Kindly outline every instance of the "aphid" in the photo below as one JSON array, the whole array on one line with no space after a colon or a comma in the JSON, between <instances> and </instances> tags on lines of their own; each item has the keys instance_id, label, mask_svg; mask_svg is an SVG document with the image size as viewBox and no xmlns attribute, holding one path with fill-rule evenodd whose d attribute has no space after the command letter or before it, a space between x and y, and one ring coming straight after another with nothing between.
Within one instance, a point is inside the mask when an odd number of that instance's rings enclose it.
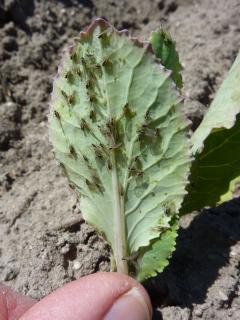
<instances>
[{"instance_id":1,"label":"aphid","mask_svg":"<svg viewBox=\"0 0 240 320\"><path fill-rule=\"evenodd\" d=\"M96 157L100 159L101 160L103 160L103 155L98 149L96 150L95 151Z\"/></svg>"},{"instance_id":2,"label":"aphid","mask_svg":"<svg viewBox=\"0 0 240 320\"><path fill-rule=\"evenodd\" d=\"M56 118L60 121L61 119L61 117L58 111L54 110L54 114Z\"/></svg>"},{"instance_id":3,"label":"aphid","mask_svg":"<svg viewBox=\"0 0 240 320\"><path fill-rule=\"evenodd\" d=\"M120 185L120 189L119 192L120 190L120 194L123 198L124 194L124 190L122 185Z\"/></svg>"},{"instance_id":4,"label":"aphid","mask_svg":"<svg viewBox=\"0 0 240 320\"><path fill-rule=\"evenodd\" d=\"M60 163L60 167L61 167L64 175L67 176L68 176L66 168L64 164L62 163Z\"/></svg>"},{"instance_id":5,"label":"aphid","mask_svg":"<svg viewBox=\"0 0 240 320\"><path fill-rule=\"evenodd\" d=\"M170 215L176 211L174 202L172 201L166 201L163 205L164 210L167 216L172 216Z\"/></svg>"},{"instance_id":6,"label":"aphid","mask_svg":"<svg viewBox=\"0 0 240 320\"><path fill-rule=\"evenodd\" d=\"M93 183L97 186L100 186L101 182L99 178L97 176L93 176L92 179L93 179Z\"/></svg>"},{"instance_id":7,"label":"aphid","mask_svg":"<svg viewBox=\"0 0 240 320\"><path fill-rule=\"evenodd\" d=\"M97 100L97 98L94 94L90 93L88 93L89 97L89 100L92 102Z\"/></svg>"},{"instance_id":8,"label":"aphid","mask_svg":"<svg viewBox=\"0 0 240 320\"><path fill-rule=\"evenodd\" d=\"M147 124L142 124L142 125L139 129L138 131L139 135L143 135L149 137L156 137L160 135L160 129L158 129L158 128L154 130L154 129L149 128Z\"/></svg>"},{"instance_id":9,"label":"aphid","mask_svg":"<svg viewBox=\"0 0 240 320\"><path fill-rule=\"evenodd\" d=\"M95 120L96 118L96 111L95 110L91 110L90 113L89 117L90 117L91 120Z\"/></svg>"},{"instance_id":10,"label":"aphid","mask_svg":"<svg viewBox=\"0 0 240 320\"><path fill-rule=\"evenodd\" d=\"M139 156L134 156L136 157L133 157L130 167L129 166L130 169L134 167L136 168L137 165L140 164Z\"/></svg>"},{"instance_id":11,"label":"aphid","mask_svg":"<svg viewBox=\"0 0 240 320\"><path fill-rule=\"evenodd\" d=\"M84 57L80 58L80 61L82 65L86 68L86 62L84 58L82 58Z\"/></svg>"},{"instance_id":12,"label":"aphid","mask_svg":"<svg viewBox=\"0 0 240 320\"><path fill-rule=\"evenodd\" d=\"M96 184L96 186L99 191L99 192L103 193L104 189L104 187L100 184Z\"/></svg>"},{"instance_id":13,"label":"aphid","mask_svg":"<svg viewBox=\"0 0 240 320\"><path fill-rule=\"evenodd\" d=\"M75 190L75 186L71 183L69 183L69 187L73 190Z\"/></svg>"},{"instance_id":14,"label":"aphid","mask_svg":"<svg viewBox=\"0 0 240 320\"><path fill-rule=\"evenodd\" d=\"M99 39L103 37L105 33L105 31L103 32L101 32L98 36Z\"/></svg>"},{"instance_id":15,"label":"aphid","mask_svg":"<svg viewBox=\"0 0 240 320\"><path fill-rule=\"evenodd\" d=\"M123 257L123 260L134 262L132 261L137 260L138 256L139 258L140 252L135 252L131 255L126 257Z\"/></svg>"},{"instance_id":16,"label":"aphid","mask_svg":"<svg viewBox=\"0 0 240 320\"><path fill-rule=\"evenodd\" d=\"M106 145L105 147L101 142L97 148L103 153L101 154L105 154L107 157L109 154L109 152L107 148L106 149Z\"/></svg>"},{"instance_id":17,"label":"aphid","mask_svg":"<svg viewBox=\"0 0 240 320\"><path fill-rule=\"evenodd\" d=\"M93 146L96 157L100 159L101 161L103 158L103 153L99 148L99 147L94 144L91 145Z\"/></svg>"},{"instance_id":18,"label":"aphid","mask_svg":"<svg viewBox=\"0 0 240 320\"><path fill-rule=\"evenodd\" d=\"M165 211L166 215L169 216L171 215L171 209L170 208L166 208Z\"/></svg>"},{"instance_id":19,"label":"aphid","mask_svg":"<svg viewBox=\"0 0 240 320\"><path fill-rule=\"evenodd\" d=\"M88 69L91 68L92 68L92 66L95 62L96 61L94 55L90 54L89 54L85 56L85 61Z\"/></svg>"},{"instance_id":20,"label":"aphid","mask_svg":"<svg viewBox=\"0 0 240 320\"><path fill-rule=\"evenodd\" d=\"M87 179L85 179L85 181L88 187L91 191L96 191L97 188L100 192L102 192L101 187L101 186L94 181L95 182L92 182Z\"/></svg>"},{"instance_id":21,"label":"aphid","mask_svg":"<svg viewBox=\"0 0 240 320\"><path fill-rule=\"evenodd\" d=\"M102 144L104 143L99 143L100 148L105 152L106 152L106 147Z\"/></svg>"},{"instance_id":22,"label":"aphid","mask_svg":"<svg viewBox=\"0 0 240 320\"><path fill-rule=\"evenodd\" d=\"M66 101L71 105L74 104L75 100L75 97L73 92L71 95L67 95L67 93L65 91L61 90L61 92Z\"/></svg>"},{"instance_id":23,"label":"aphid","mask_svg":"<svg viewBox=\"0 0 240 320\"><path fill-rule=\"evenodd\" d=\"M86 89L89 89L92 85L91 81L89 78L86 82Z\"/></svg>"},{"instance_id":24,"label":"aphid","mask_svg":"<svg viewBox=\"0 0 240 320\"><path fill-rule=\"evenodd\" d=\"M61 93L65 99L66 100L68 101L68 97L67 93L63 90L61 90Z\"/></svg>"},{"instance_id":25,"label":"aphid","mask_svg":"<svg viewBox=\"0 0 240 320\"><path fill-rule=\"evenodd\" d=\"M123 108L124 115L127 117L133 118L136 114L136 112L131 110L128 104L127 102Z\"/></svg>"},{"instance_id":26,"label":"aphid","mask_svg":"<svg viewBox=\"0 0 240 320\"><path fill-rule=\"evenodd\" d=\"M84 161L88 163L89 162L88 158L84 155L83 156Z\"/></svg>"},{"instance_id":27,"label":"aphid","mask_svg":"<svg viewBox=\"0 0 240 320\"><path fill-rule=\"evenodd\" d=\"M105 57L102 62L101 65L104 67L109 66L113 63L111 59L109 58L111 57Z\"/></svg>"},{"instance_id":28,"label":"aphid","mask_svg":"<svg viewBox=\"0 0 240 320\"><path fill-rule=\"evenodd\" d=\"M81 71L79 67L76 67L74 70L79 77L81 76Z\"/></svg>"},{"instance_id":29,"label":"aphid","mask_svg":"<svg viewBox=\"0 0 240 320\"><path fill-rule=\"evenodd\" d=\"M160 129L158 127L155 131L156 136L160 136Z\"/></svg>"},{"instance_id":30,"label":"aphid","mask_svg":"<svg viewBox=\"0 0 240 320\"><path fill-rule=\"evenodd\" d=\"M139 170L135 167L134 166L129 168L130 172L131 175L139 177L142 177L144 173L142 172L144 171Z\"/></svg>"},{"instance_id":31,"label":"aphid","mask_svg":"<svg viewBox=\"0 0 240 320\"><path fill-rule=\"evenodd\" d=\"M72 72L71 71L67 71L67 72L64 77L65 77L66 80L71 83L74 81L74 76Z\"/></svg>"},{"instance_id":32,"label":"aphid","mask_svg":"<svg viewBox=\"0 0 240 320\"><path fill-rule=\"evenodd\" d=\"M155 226L157 227L153 227L150 229L154 232L156 232L160 233L163 229L163 227L159 226Z\"/></svg>"},{"instance_id":33,"label":"aphid","mask_svg":"<svg viewBox=\"0 0 240 320\"><path fill-rule=\"evenodd\" d=\"M112 170L112 164L110 160L108 160L107 165L109 170Z\"/></svg>"},{"instance_id":34,"label":"aphid","mask_svg":"<svg viewBox=\"0 0 240 320\"><path fill-rule=\"evenodd\" d=\"M94 65L90 64L87 69L88 73L89 76L93 87L94 83L95 82L97 81L96 70L95 68L94 70Z\"/></svg>"},{"instance_id":35,"label":"aphid","mask_svg":"<svg viewBox=\"0 0 240 320\"><path fill-rule=\"evenodd\" d=\"M145 114L144 116L145 120L148 120L150 117L150 110L148 109Z\"/></svg>"},{"instance_id":36,"label":"aphid","mask_svg":"<svg viewBox=\"0 0 240 320\"><path fill-rule=\"evenodd\" d=\"M135 163L139 160L139 156L135 156L132 160L133 163Z\"/></svg>"},{"instance_id":37,"label":"aphid","mask_svg":"<svg viewBox=\"0 0 240 320\"><path fill-rule=\"evenodd\" d=\"M137 169L135 167L131 166L127 169L129 169L131 175L136 175L137 173Z\"/></svg>"},{"instance_id":38,"label":"aphid","mask_svg":"<svg viewBox=\"0 0 240 320\"><path fill-rule=\"evenodd\" d=\"M89 58L91 60L95 60L95 58L93 54L91 53L87 53L85 56L85 58Z\"/></svg>"},{"instance_id":39,"label":"aphid","mask_svg":"<svg viewBox=\"0 0 240 320\"><path fill-rule=\"evenodd\" d=\"M109 130L112 131L114 130L116 122L114 118L112 117L107 121L106 125Z\"/></svg>"},{"instance_id":40,"label":"aphid","mask_svg":"<svg viewBox=\"0 0 240 320\"><path fill-rule=\"evenodd\" d=\"M121 58L120 57L119 62L120 62L124 64L125 62L126 64L126 60Z\"/></svg>"},{"instance_id":41,"label":"aphid","mask_svg":"<svg viewBox=\"0 0 240 320\"><path fill-rule=\"evenodd\" d=\"M101 40L101 38L109 36L109 34L111 30L107 30L109 29L105 30L100 33L99 32L98 38L100 38Z\"/></svg>"},{"instance_id":42,"label":"aphid","mask_svg":"<svg viewBox=\"0 0 240 320\"><path fill-rule=\"evenodd\" d=\"M114 149L118 149L122 144L123 143L117 143L119 144L114 144L109 147L110 150Z\"/></svg>"},{"instance_id":43,"label":"aphid","mask_svg":"<svg viewBox=\"0 0 240 320\"><path fill-rule=\"evenodd\" d=\"M144 172L140 170L140 171L137 172L137 176L139 177L143 177L144 173Z\"/></svg>"},{"instance_id":44,"label":"aphid","mask_svg":"<svg viewBox=\"0 0 240 320\"><path fill-rule=\"evenodd\" d=\"M107 58L105 58L102 63L102 66L106 66L109 62L109 59Z\"/></svg>"},{"instance_id":45,"label":"aphid","mask_svg":"<svg viewBox=\"0 0 240 320\"><path fill-rule=\"evenodd\" d=\"M85 131L90 129L89 128L89 127L86 121L84 120L86 119L82 119L80 123L80 126L81 130Z\"/></svg>"},{"instance_id":46,"label":"aphid","mask_svg":"<svg viewBox=\"0 0 240 320\"><path fill-rule=\"evenodd\" d=\"M73 105L75 101L75 97L74 94L72 94L68 96L68 101L70 105Z\"/></svg>"},{"instance_id":47,"label":"aphid","mask_svg":"<svg viewBox=\"0 0 240 320\"><path fill-rule=\"evenodd\" d=\"M97 63L95 64L93 64L92 67L94 69L101 69L101 65Z\"/></svg>"},{"instance_id":48,"label":"aphid","mask_svg":"<svg viewBox=\"0 0 240 320\"><path fill-rule=\"evenodd\" d=\"M77 158L77 154L75 149L71 144L69 147L70 155L74 157L76 159Z\"/></svg>"},{"instance_id":49,"label":"aphid","mask_svg":"<svg viewBox=\"0 0 240 320\"><path fill-rule=\"evenodd\" d=\"M58 111L54 110L54 114L58 121L64 135L65 135L64 129L62 124L61 117Z\"/></svg>"},{"instance_id":50,"label":"aphid","mask_svg":"<svg viewBox=\"0 0 240 320\"><path fill-rule=\"evenodd\" d=\"M140 135L144 135L146 130L147 126L146 124L142 124L140 128L138 130L138 134Z\"/></svg>"},{"instance_id":51,"label":"aphid","mask_svg":"<svg viewBox=\"0 0 240 320\"><path fill-rule=\"evenodd\" d=\"M70 55L70 58L73 62L77 62L78 58L77 52L76 51L74 52Z\"/></svg>"},{"instance_id":52,"label":"aphid","mask_svg":"<svg viewBox=\"0 0 240 320\"><path fill-rule=\"evenodd\" d=\"M155 129L156 130L150 129L148 128L145 133L146 136L151 137L159 137L160 135L160 130L159 128Z\"/></svg>"},{"instance_id":53,"label":"aphid","mask_svg":"<svg viewBox=\"0 0 240 320\"><path fill-rule=\"evenodd\" d=\"M118 148L117 143L117 141L119 137L118 136L117 124L115 118L112 117L107 121L106 126L108 130L109 131L107 135L110 139L111 140L111 144L114 146L116 145Z\"/></svg>"},{"instance_id":54,"label":"aphid","mask_svg":"<svg viewBox=\"0 0 240 320\"><path fill-rule=\"evenodd\" d=\"M103 126L99 126L98 124L98 127L101 132L105 137L110 138L111 134L111 131L109 130L110 129Z\"/></svg>"},{"instance_id":55,"label":"aphid","mask_svg":"<svg viewBox=\"0 0 240 320\"><path fill-rule=\"evenodd\" d=\"M154 137L152 138L157 137L157 135L156 130L150 129L151 128L146 128L145 132L144 133L145 136L150 137Z\"/></svg>"},{"instance_id":56,"label":"aphid","mask_svg":"<svg viewBox=\"0 0 240 320\"><path fill-rule=\"evenodd\" d=\"M90 190L94 189L93 188L93 186L91 182L87 179L85 179L85 181Z\"/></svg>"}]
</instances>

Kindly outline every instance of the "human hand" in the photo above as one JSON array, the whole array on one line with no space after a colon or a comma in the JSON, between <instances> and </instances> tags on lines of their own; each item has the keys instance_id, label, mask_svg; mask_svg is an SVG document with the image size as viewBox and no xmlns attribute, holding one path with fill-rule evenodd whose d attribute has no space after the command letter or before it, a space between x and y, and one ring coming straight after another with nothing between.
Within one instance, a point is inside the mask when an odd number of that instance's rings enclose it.
<instances>
[{"instance_id":1,"label":"human hand","mask_svg":"<svg viewBox=\"0 0 240 320\"><path fill-rule=\"evenodd\" d=\"M133 279L127 276L116 273L104 273L100 272L82 278L72 282L58 289L38 302L14 292L9 288L0 285L0 320L129 320L151 320L151 305L149 297L143 287Z\"/></svg>"}]
</instances>

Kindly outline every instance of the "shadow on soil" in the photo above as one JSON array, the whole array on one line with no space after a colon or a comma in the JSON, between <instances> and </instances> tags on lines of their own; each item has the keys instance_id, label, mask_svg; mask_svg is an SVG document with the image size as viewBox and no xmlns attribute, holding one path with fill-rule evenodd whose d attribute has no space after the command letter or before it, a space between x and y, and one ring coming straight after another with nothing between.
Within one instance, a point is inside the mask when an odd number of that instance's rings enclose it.
<instances>
[{"instance_id":1,"label":"shadow on soil","mask_svg":"<svg viewBox=\"0 0 240 320\"><path fill-rule=\"evenodd\" d=\"M145 286L151 297L152 301L154 307L175 306L192 309L193 304L200 304L204 303L208 289L214 282L218 278L219 270L228 264L230 259L230 247L240 240L240 216L239 212L240 200L239 197L216 208L205 210L200 214L194 217L191 215L183 217L183 223L190 223L188 227L184 228L180 228L176 250L169 265L162 274L145 282ZM158 320L162 319L160 312L154 315L153 319Z\"/></svg>"},{"instance_id":2,"label":"shadow on soil","mask_svg":"<svg viewBox=\"0 0 240 320\"><path fill-rule=\"evenodd\" d=\"M13 1L8 1L5 5L0 3L0 25L3 24L7 23L11 21L13 22L26 32L30 34L30 31L26 21L28 17L33 15L35 7L34 0L11 0Z\"/></svg>"},{"instance_id":3,"label":"shadow on soil","mask_svg":"<svg viewBox=\"0 0 240 320\"><path fill-rule=\"evenodd\" d=\"M76 1L70 0L60 0L66 7L71 6L77 3L82 5L83 7L87 7L91 9L95 8L94 7L94 3L90 0L74 0Z\"/></svg>"}]
</instances>

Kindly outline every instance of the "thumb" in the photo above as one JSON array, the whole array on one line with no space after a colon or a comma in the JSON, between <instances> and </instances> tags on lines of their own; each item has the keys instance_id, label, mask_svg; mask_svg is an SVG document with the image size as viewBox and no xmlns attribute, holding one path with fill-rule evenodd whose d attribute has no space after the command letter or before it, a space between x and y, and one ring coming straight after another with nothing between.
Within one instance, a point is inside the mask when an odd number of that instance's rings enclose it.
<instances>
[{"instance_id":1,"label":"thumb","mask_svg":"<svg viewBox=\"0 0 240 320\"><path fill-rule=\"evenodd\" d=\"M116 273L97 273L72 282L57 290L37 303L22 316L19 320L51 320L55 319L62 320L129 320L151 320L151 305L150 300L145 290L140 284L130 277Z\"/></svg>"}]
</instances>

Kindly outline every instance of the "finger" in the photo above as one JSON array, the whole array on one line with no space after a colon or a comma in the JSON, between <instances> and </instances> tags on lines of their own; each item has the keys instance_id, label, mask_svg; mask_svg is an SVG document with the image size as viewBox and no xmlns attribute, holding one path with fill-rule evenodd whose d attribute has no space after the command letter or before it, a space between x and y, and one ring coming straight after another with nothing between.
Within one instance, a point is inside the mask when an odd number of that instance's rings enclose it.
<instances>
[{"instance_id":1,"label":"finger","mask_svg":"<svg viewBox=\"0 0 240 320\"><path fill-rule=\"evenodd\" d=\"M62 320L120 320L150 320L151 314L151 306L149 298L145 290L140 284L130 277L116 273L97 273L92 275L85 277L70 283L59 289L36 304L21 317L20 320L51 320L55 319Z\"/></svg>"},{"instance_id":2,"label":"finger","mask_svg":"<svg viewBox=\"0 0 240 320\"><path fill-rule=\"evenodd\" d=\"M25 312L36 303L36 301L32 299L15 292L9 288L5 286L0 284L0 320L18 320L23 314Z\"/></svg>"}]
</instances>

